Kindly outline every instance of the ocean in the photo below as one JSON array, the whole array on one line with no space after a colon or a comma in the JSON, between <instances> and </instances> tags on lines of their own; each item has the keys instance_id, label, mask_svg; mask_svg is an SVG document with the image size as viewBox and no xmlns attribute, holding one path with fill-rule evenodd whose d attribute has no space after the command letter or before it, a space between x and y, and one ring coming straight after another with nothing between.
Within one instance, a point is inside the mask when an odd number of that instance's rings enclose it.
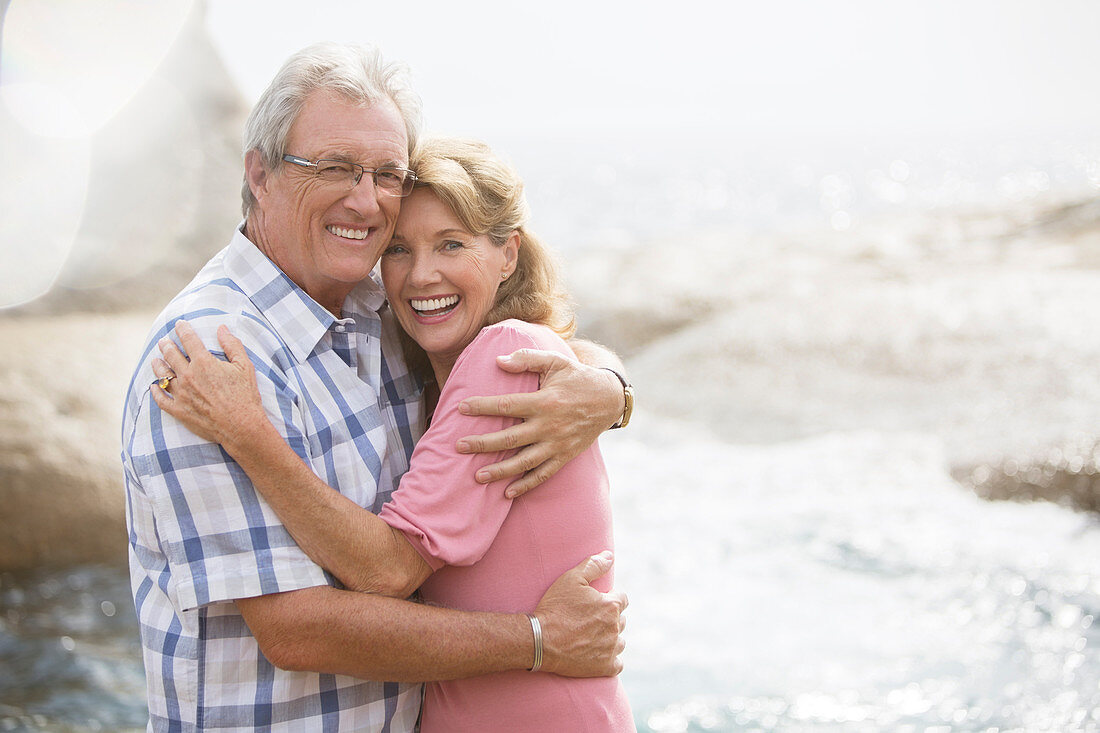
<instances>
[{"instance_id":1,"label":"ocean","mask_svg":"<svg viewBox=\"0 0 1100 733\"><path fill-rule=\"evenodd\" d=\"M644 140L611 139L504 148L527 178L536 230L561 253L586 334L620 351L637 386L635 422L601 440L612 481L619 586L629 594L625 682L641 731L1100 731L1100 522L1070 502L990 501L994 487L1092 483L1100 434L1100 206L1100 141L1093 139L888 141L830 144L647 146ZM143 675L125 569L92 565L57 571L0 575L0 730L135 730L144 728Z\"/></svg>"}]
</instances>

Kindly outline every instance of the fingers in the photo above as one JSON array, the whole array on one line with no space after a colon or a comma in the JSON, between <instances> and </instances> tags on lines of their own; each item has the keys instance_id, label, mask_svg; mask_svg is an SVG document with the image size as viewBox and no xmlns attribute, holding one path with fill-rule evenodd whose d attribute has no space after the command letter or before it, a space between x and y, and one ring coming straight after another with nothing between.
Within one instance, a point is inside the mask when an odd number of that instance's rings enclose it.
<instances>
[{"instance_id":1,"label":"fingers","mask_svg":"<svg viewBox=\"0 0 1100 733\"><path fill-rule=\"evenodd\" d=\"M219 343L222 347L227 358L231 363L246 362L251 364L247 351L242 341L233 335L226 325L220 325L217 330L217 335Z\"/></svg>"},{"instance_id":2,"label":"fingers","mask_svg":"<svg viewBox=\"0 0 1100 733\"><path fill-rule=\"evenodd\" d=\"M482 435L469 436L459 439L456 443L456 452L464 454L473 453L499 452L513 450L530 444L532 440L529 436L530 431L525 423L519 423L499 431Z\"/></svg>"},{"instance_id":3,"label":"fingers","mask_svg":"<svg viewBox=\"0 0 1100 733\"><path fill-rule=\"evenodd\" d=\"M566 360L563 356L555 352L532 349L520 349L508 355L497 356L497 362L498 366L508 372L517 373L529 371L545 374Z\"/></svg>"},{"instance_id":4,"label":"fingers","mask_svg":"<svg viewBox=\"0 0 1100 733\"><path fill-rule=\"evenodd\" d=\"M170 411L173 405L174 398L155 383L150 386L151 397L161 410L170 414Z\"/></svg>"},{"instance_id":5,"label":"fingers","mask_svg":"<svg viewBox=\"0 0 1100 733\"><path fill-rule=\"evenodd\" d=\"M153 399L162 409L166 410L171 404L174 398L164 389L160 385L159 381L154 381L150 387ZM173 376L174 374L170 367L163 359L155 358L152 362L152 367L154 374L158 380L167 377Z\"/></svg>"},{"instance_id":6,"label":"fingers","mask_svg":"<svg viewBox=\"0 0 1100 733\"><path fill-rule=\"evenodd\" d=\"M525 418L535 414L537 407L537 403L534 397L535 393L519 393L485 397L474 397L468 398L459 403L458 409L461 414L475 416L503 416L521 418Z\"/></svg>"},{"instance_id":7,"label":"fingers","mask_svg":"<svg viewBox=\"0 0 1100 733\"><path fill-rule=\"evenodd\" d=\"M537 467L541 468L545 464L547 455L545 451L536 446L528 446L511 457L500 462L486 466L478 470L475 476L476 482L484 484L499 480L516 477Z\"/></svg>"},{"instance_id":8,"label":"fingers","mask_svg":"<svg viewBox=\"0 0 1100 733\"><path fill-rule=\"evenodd\" d=\"M611 568L613 564L613 553L609 550L605 550L584 560L573 569L579 572L584 584L588 585L595 580L607 573Z\"/></svg>"},{"instance_id":9,"label":"fingers","mask_svg":"<svg viewBox=\"0 0 1100 733\"><path fill-rule=\"evenodd\" d=\"M210 358L207 348L190 323L185 320L181 320L176 322L174 329L179 338L183 348L189 356L190 359L195 359L200 360L206 358Z\"/></svg>"},{"instance_id":10,"label":"fingers","mask_svg":"<svg viewBox=\"0 0 1100 733\"><path fill-rule=\"evenodd\" d=\"M505 494L506 498L513 499L518 497L539 486L555 474L567 462L559 457L553 457L530 470L506 488Z\"/></svg>"},{"instance_id":11,"label":"fingers","mask_svg":"<svg viewBox=\"0 0 1100 733\"><path fill-rule=\"evenodd\" d=\"M189 363L187 358L170 338L165 335L158 343L158 347L164 360L168 365L171 370L177 374L185 369Z\"/></svg>"},{"instance_id":12,"label":"fingers","mask_svg":"<svg viewBox=\"0 0 1100 733\"><path fill-rule=\"evenodd\" d=\"M175 373L170 367L167 362L159 358L154 358L151 364L154 375L159 380L168 377L174 377ZM154 382L153 386L160 388L159 383Z\"/></svg>"}]
</instances>

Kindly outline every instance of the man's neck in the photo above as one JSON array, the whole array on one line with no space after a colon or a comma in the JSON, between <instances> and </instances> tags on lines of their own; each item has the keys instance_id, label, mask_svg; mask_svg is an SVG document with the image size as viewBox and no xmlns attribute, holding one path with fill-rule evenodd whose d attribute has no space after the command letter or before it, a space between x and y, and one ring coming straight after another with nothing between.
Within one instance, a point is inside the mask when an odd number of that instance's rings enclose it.
<instances>
[{"instance_id":1,"label":"man's neck","mask_svg":"<svg viewBox=\"0 0 1100 733\"><path fill-rule=\"evenodd\" d=\"M352 288L342 289L338 292L324 291L321 287L316 287L303 275L294 271L284 263L262 234L263 228L257 220L255 212L251 212L247 218L242 232L246 238L282 272L312 299L339 319L342 318L342 308L345 300Z\"/></svg>"}]
</instances>

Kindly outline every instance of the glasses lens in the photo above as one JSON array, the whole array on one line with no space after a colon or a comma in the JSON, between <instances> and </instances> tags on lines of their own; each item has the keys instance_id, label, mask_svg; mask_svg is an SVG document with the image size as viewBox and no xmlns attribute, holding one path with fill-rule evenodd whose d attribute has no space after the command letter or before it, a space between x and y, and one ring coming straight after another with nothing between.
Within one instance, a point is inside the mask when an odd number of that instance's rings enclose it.
<instances>
[{"instance_id":1,"label":"glasses lens","mask_svg":"<svg viewBox=\"0 0 1100 733\"><path fill-rule=\"evenodd\" d=\"M316 175L325 183L344 185L351 187L356 183L361 175L359 166L344 161L330 160L318 160L316 164Z\"/></svg>"},{"instance_id":2,"label":"glasses lens","mask_svg":"<svg viewBox=\"0 0 1100 733\"><path fill-rule=\"evenodd\" d=\"M374 179L376 186L390 193L395 193L400 195L404 187L408 171L403 169L387 167L383 167L376 170L374 174Z\"/></svg>"}]
</instances>

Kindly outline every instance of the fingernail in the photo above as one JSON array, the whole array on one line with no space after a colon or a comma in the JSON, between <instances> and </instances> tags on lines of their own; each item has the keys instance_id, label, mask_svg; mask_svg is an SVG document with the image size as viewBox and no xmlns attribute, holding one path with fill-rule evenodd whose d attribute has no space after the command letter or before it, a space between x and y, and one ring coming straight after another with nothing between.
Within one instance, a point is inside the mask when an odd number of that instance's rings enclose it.
<instances>
[{"instance_id":1,"label":"fingernail","mask_svg":"<svg viewBox=\"0 0 1100 733\"><path fill-rule=\"evenodd\" d=\"M511 353L506 355L502 355L497 357L500 363L509 363L512 361L512 357Z\"/></svg>"},{"instance_id":2,"label":"fingernail","mask_svg":"<svg viewBox=\"0 0 1100 733\"><path fill-rule=\"evenodd\" d=\"M464 440L459 440L456 444L456 451L460 453L468 453L472 452L470 444Z\"/></svg>"},{"instance_id":3,"label":"fingernail","mask_svg":"<svg viewBox=\"0 0 1100 733\"><path fill-rule=\"evenodd\" d=\"M516 498L518 492L515 490L510 488L505 491L505 497L508 499L512 499Z\"/></svg>"},{"instance_id":4,"label":"fingernail","mask_svg":"<svg viewBox=\"0 0 1100 733\"><path fill-rule=\"evenodd\" d=\"M484 470L479 470L476 474L476 480L480 483L489 483L491 480L491 475L488 471Z\"/></svg>"},{"instance_id":5,"label":"fingernail","mask_svg":"<svg viewBox=\"0 0 1100 733\"><path fill-rule=\"evenodd\" d=\"M460 402L458 406L458 411L459 409L460 414L469 415L471 414L471 410L469 405L465 402Z\"/></svg>"}]
</instances>

